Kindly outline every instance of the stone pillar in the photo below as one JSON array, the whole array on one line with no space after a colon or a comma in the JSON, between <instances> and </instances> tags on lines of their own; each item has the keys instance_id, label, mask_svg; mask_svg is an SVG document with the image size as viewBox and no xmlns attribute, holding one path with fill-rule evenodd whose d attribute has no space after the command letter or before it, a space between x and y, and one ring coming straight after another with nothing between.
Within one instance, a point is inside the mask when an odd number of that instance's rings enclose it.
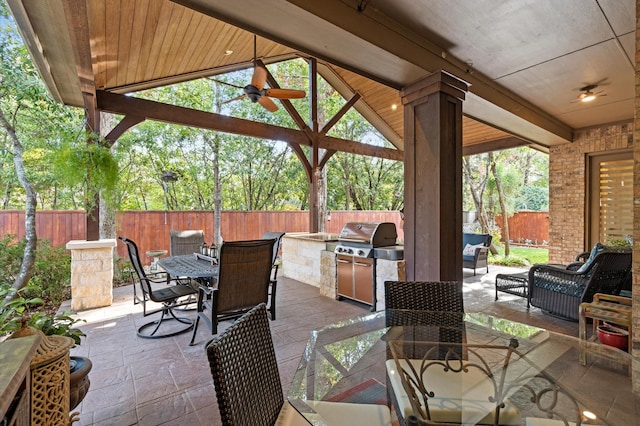
<instances>
[{"instance_id":1,"label":"stone pillar","mask_svg":"<svg viewBox=\"0 0 640 426\"><path fill-rule=\"evenodd\" d=\"M407 280L433 281L452 280L462 281L462 102L466 95L468 84L448 73L441 71L432 74L402 90L401 96L404 108L404 170L405 191L404 210L405 218L404 231L405 235L404 252Z\"/></svg>"},{"instance_id":2,"label":"stone pillar","mask_svg":"<svg viewBox=\"0 0 640 426\"><path fill-rule=\"evenodd\" d=\"M117 244L115 239L105 239L96 241L75 240L67 243L66 248L71 250L71 285L72 293L71 308L74 312L94 308L112 305L113 295L113 249Z\"/></svg>"}]
</instances>

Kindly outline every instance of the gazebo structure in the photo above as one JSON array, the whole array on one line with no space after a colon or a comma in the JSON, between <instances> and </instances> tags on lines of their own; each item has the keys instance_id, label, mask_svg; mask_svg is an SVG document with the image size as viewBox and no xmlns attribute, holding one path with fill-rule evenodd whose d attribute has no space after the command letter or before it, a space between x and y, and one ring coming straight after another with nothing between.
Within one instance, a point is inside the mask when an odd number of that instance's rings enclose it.
<instances>
[{"instance_id":1,"label":"gazebo structure","mask_svg":"<svg viewBox=\"0 0 640 426\"><path fill-rule=\"evenodd\" d=\"M125 118L105 136L111 143L130 127L148 119L286 141L303 163L311 187L311 231L317 230L319 210L317 197L318 173L335 150L405 161L405 252L408 279L431 280L461 279L462 183L461 159L463 155L527 145L550 154L550 261L559 261L592 245L595 212L589 210L590 181L600 154L614 152L640 159L640 140L633 114L640 110L640 93L634 85L637 65L637 3L632 0L606 1L497 2L382 0L136 0L126 1L90 0L7 0L33 57L53 97L64 104L84 108L92 130L100 130L100 111L121 114ZM309 98L312 114L309 120L302 119L288 102L282 102L299 129L288 129L124 96L141 90L254 66L254 33L259 36L257 59L265 64L301 56L310 63L311 76L321 75L346 98L345 108L320 129L318 124L314 77L310 79ZM377 127L396 149L380 148L327 136L328 129L352 106ZM634 213L640 208L640 173L633 173ZM640 304L634 304L634 330L640 330ZM640 263L634 261L634 287L640 287ZM640 219L633 218L633 235L640 242ZM279 83L269 74L268 87L277 88ZM633 347L640 347L640 336L635 335ZM89 237L96 235L97 227L92 226Z\"/></svg>"}]
</instances>

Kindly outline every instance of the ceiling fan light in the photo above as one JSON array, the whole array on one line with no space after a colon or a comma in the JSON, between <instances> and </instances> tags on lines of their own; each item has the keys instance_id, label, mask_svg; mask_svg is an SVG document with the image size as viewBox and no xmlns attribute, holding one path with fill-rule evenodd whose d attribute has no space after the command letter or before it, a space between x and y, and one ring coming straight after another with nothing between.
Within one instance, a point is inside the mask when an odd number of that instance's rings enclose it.
<instances>
[{"instance_id":1,"label":"ceiling fan light","mask_svg":"<svg viewBox=\"0 0 640 426\"><path fill-rule=\"evenodd\" d=\"M592 93L584 94L586 95L581 98L582 103L583 102L589 102L593 101L596 97L596 95Z\"/></svg>"},{"instance_id":2,"label":"ceiling fan light","mask_svg":"<svg viewBox=\"0 0 640 426\"><path fill-rule=\"evenodd\" d=\"M233 50L229 50L231 49L227 50L224 53L225 56L228 56L232 54L233 52Z\"/></svg>"}]
</instances>

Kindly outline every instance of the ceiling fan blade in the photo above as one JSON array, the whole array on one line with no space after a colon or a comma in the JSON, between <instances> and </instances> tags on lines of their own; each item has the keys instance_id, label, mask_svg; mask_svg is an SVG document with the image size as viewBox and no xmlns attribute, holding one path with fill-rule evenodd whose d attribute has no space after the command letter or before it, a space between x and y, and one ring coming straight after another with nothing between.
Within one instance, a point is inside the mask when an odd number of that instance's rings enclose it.
<instances>
[{"instance_id":1,"label":"ceiling fan blade","mask_svg":"<svg viewBox=\"0 0 640 426\"><path fill-rule=\"evenodd\" d=\"M257 65L254 67L254 71L251 82L251 86L252 85L259 89L257 90L262 90L266 81L267 75L267 70L261 66Z\"/></svg>"},{"instance_id":2,"label":"ceiling fan blade","mask_svg":"<svg viewBox=\"0 0 640 426\"><path fill-rule=\"evenodd\" d=\"M262 96L257 102L270 112L274 112L278 110L278 106L269 98L265 96Z\"/></svg>"},{"instance_id":3,"label":"ceiling fan blade","mask_svg":"<svg viewBox=\"0 0 640 426\"><path fill-rule=\"evenodd\" d=\"M306 92L301 90L285 89L269 88L271 89L266 89L265 94L268 96L280 99L298 99L306 97Z\"/></svg>"}]
</instances>

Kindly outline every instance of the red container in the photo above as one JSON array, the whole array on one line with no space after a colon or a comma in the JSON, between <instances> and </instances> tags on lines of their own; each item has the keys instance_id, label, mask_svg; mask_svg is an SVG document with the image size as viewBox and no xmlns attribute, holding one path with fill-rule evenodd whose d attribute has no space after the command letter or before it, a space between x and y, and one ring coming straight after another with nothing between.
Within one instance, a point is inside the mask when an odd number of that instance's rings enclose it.
<instances>
[{"instance_id":1,"label":"red container","mask_svg":"<svg viewBox=\"0 0 640 426\"><path fill-rule=\"evenodd\" d=\"M615 328L616 329L606 325L602 325L597 327L597 336L600 342L606 345L612 346L625 351L627 350L628 342L628 333L623 330Z\"/></svg>"}]
</instances>

